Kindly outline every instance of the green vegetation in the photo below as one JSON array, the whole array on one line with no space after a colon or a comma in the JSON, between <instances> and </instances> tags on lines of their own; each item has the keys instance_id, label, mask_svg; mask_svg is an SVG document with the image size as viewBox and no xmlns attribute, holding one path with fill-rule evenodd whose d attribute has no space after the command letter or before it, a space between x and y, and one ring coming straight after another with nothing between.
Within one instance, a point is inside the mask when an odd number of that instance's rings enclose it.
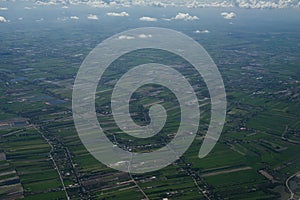
<instances>
[{"instance_id":1,"label":"green vegetation","mask_svg":"<svg viewBox=\"0 0 300 200\"><path fill-rule=\"evenodd\" d=\"M30 199L103 199L143 199L147 195L151 200L164 198L185 200L204 199L277 199L289 197L290 193L286 187L286 180L299 171L300 161L300 94L300 66L299 31L281 32L275 22L268 31L260 27L237 29L223 27L207 36L191 34L196 25L187 25L175 28L190 35L203 44L218 66L223 77L227 92L228 106L227 122L219 142L208 156L202 159L198 159L198 153L210 119L210 104L208 92L203 81L189 63L175 55L164 51L149 49L136 51L123 56L112 64L97 88L96 107L99 122L103 127L108 138L119 147L137 152L150 152L162 147L173 139L180 122L180 109L174 94L166 88L155 85L149 85L139 88L132 97L130 108L133 120L138 124L145 125L149 123L149 107L155 103L160 103L166 108L168 115L166 126L157 136L149 139L136 139L124 133L117 127L111 114L110 99L115 82L132 67L149 62L154 62L170 65L187 77L197 93L201 114L200 128L194 142L188 150L178 161L159 171L141 175L134 175L113 170L102 164L89 154L81 142L74 126L71 107L72 87L77 71L84 58L94 46L112 33L128 28L127 24L120 26L107 25L97 27L84 23L79 26L71 25L52 28L39 27L31 28L18 27L14 33L0 29L1 37L0 50L0 199L7 197ZM297 177L292 177L290 185L300 182ZM293 187L299 194L299 187ZM176 25L164 24L172 28Z\"/></svg>"}]
</instances>

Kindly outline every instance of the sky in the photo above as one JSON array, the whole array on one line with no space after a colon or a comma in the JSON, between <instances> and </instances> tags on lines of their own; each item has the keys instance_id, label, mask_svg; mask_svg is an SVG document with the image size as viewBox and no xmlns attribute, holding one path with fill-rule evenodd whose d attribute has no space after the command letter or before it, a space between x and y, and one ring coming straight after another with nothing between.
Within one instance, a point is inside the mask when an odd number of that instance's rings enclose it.
<instances>
[{"instance_id":1,"label":"sky","mask_svg":"<svg viewBox=\"0 0 300 200\"><path fill-rule=\"evenodd\" d=\"M283 10L291 8L298 10L300 7L300 0L214 0L34 0L0 0L0 24L8 24L13 22L27 20L33 16L36 16L32 20L40 23L47 21L47 16L44 12L46 8L56 8L52 10L56 21L79 21L83 19L93 21L100 21L105 18L110 18L115 20L128 18L137 20L141 22L152 24L162 21L175 21L198 22L203 21L201 14L202 12L196 12L192 9L211 8L217 8L221 10L215 15L233 25L235 19L239 19L241 15L237 9L252 10ZM140 14L140 16L134 16L135 13L131 12L130 8L146 9L151 7L176 9L176 11L162 14L158 13ZM195 33L207 34L211 31L203 28L195 31ZM75 11L80 11L82 6L90 8L88 12L83 14Z\"/></svg>"},{"instance_id":2,"label":"sky","mask_svg":"<svg viewBox=\"0 0 300 200\"><path fill-rule=\"evenodd\" d=\"M47 5L60 4L64 5L79 4L85 4L94 7L101 7L120 6L124 7L139 6L146 6L167 7L186 7L190 8L205 7L229 7L252 8L260 9L271 8L281 8L296 7L300 7L300 0L35 0L37 1L31 0L17 0L20 1L32 1L40 5ZM11 1L15 1L13 0L0 0L0 2Z\"/></svg>"}]
</instances>

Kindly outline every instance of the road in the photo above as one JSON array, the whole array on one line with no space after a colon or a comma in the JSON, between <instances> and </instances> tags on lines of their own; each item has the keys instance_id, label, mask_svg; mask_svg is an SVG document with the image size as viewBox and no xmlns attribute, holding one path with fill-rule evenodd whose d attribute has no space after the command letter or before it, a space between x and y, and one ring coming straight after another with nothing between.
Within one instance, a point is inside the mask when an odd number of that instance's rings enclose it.
<instances>
[{"instance_id":1,"label":"road","mask_svg":"<svg viewBox=\"0 0 300 200\"><path fill-rule=\"evenodd\" d=\"M289 185L289 181L296 176L300 174L300 171L298 171L298 172L294 174L287 179L285 185L286 183L286 186L290 193L290 198L287 200L294 200L294 193L290 187Z\"/></svg>"},{"instance_id":2,"label":"road","mask_svg":"<svg viewBox=\"0 0 300 200\"><path fill-rule=\"evenodd\" d=\"M54 167L56 170L59 176L63 189L65 192L65 193L67 200L70 200L70 198L67 192L62 176L56 163L54 157L53 159L52 153L54 152L54 148L52 144L51 143L48 138L46 138L44 134L34 125L33 126L36 131L37 129L37 131L43 138L48 144L51 148L50 153L49 151L49 156L53 163Z\"/></svg>"},{"instance_id":3,"label":"road","mask_svg":"<svg viewBox=\"0 0 300 200\"><path fill-rule=\"evenodd\" d=\"M148 196L147 195L143 190L138 184L133 177L130 171L130 165L132 162L132 152L131 154L131 158L128 168L129 173L128 171L130 177L135 184L137 188L138 188L145 198L146 200L150 200Z\"/></svg>"}]
</instances>

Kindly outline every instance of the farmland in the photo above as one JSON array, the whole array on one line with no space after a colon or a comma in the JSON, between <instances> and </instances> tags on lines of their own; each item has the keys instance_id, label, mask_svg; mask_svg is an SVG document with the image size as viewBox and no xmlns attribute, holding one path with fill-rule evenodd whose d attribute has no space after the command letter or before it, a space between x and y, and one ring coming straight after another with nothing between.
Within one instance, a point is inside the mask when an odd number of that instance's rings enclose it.
<instances>
[{"instance_id":1,"label":"farmland","mask_svg":"<svg viewBox=\"0 0 300 200\"><path fill-rule=\"evenodd\" d=\"M79 139L73 121L71 104L73 84L78 70L85 57L97 44L112 34L127 29L131 24L116 26L107 22L102 27L89 22L67 24L30 26L10 24L1 27L0 59L0 198L52 199L159 199L163 198L188 200L197 199L286 199L290 197L291 191L299 198L300 134L300 64L299 27L288 24L281 24L287 31L283 33L276 23L267 28L253 25L246 28L242 25L232 30L226 26L208 35L198 35L192 32L198 24L189 23L181 26L164 22L160 25L181 31L198 41L204 46L216 63L223 77L226 90L228 103L226 123L221 138L211 153L203 159L199 159L198 154L210 120L210 97L203 81L189 63L175 55L164 51L150 49L135 51L116 60L105 73L104 78L98 85L96 96L96 108L98 120L111 142L123 149L135 152L151 152L164 146L172 140L179 127L180 109L175 96L170 90L158 85L147 85L140 88L135 92L131 100L130 110L133 120L140 125L147 125L149 121L149 108L158 102L166 108L168 116L166 125L158 135L148 139L136 139L126 134L117 126L111 113L110 99L114 85L121 76L132 67L142 64L152 62L162 63L170 66L187 76L197 95L201 114L200 127L193 143L186 153L174 163L161 170L139 175L116 171L99 162L88 152Z\"/></svg>"}]
</instances>

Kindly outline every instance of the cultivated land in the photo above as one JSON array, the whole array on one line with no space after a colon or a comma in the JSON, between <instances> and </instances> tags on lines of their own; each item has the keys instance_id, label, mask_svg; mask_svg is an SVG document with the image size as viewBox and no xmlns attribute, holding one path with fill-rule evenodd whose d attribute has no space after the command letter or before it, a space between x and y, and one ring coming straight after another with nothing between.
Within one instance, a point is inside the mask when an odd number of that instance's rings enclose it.
<instances>
[{"instance_id":1,"label":"cultivated land","mask_svg":"<svg viewBox=\"0 0 300 200\"><path fill-rule=\"evenodd\" d=\"M95 45L112 34L127 29L126 25L117 27L109 24L98 26L90 22L31 26L26 27L12 24L1 27L0 58L0 198L51 199L164 199L286 199L292 196L299 199L300 143L300 46L299 26L288 24L270 24L266 27L253 24L248 27L241 26L233 30L226 26L208 35L194 34L193 31L197 25L192 23L180 26L163 24L183 32L201 42L216 62L224 79L228 101L227 122L220 140L212 152L203 159L198 159L198 152L210 118L209 94L203 82L187 62L170 53L151 49L137 51L119 58L104 75L103 81L99 83L96 104L99 122L112 142L124 149L139 152L149 152L163 146L173 138L179 125L180 111L176 97L168 89L155 85L148 85L137 90L132 98L130 109L133 118L137 124L144 125L149 123L148 108L155 103L162 103L168 112L167 124L159 134L151 139L139 140L124 134L116 125L111 114L110 103L110 96L116 80L132 67L149 62L156 62L170 65L188 77L198 96L201 113L200 127L195 141L186 153L175 163L161 170L142 175L136 175L115 171L105 166L92 157L81 143L74 126L71 107L72 86L78 69L84 58Z\"/></svg>"}]
</instances>

